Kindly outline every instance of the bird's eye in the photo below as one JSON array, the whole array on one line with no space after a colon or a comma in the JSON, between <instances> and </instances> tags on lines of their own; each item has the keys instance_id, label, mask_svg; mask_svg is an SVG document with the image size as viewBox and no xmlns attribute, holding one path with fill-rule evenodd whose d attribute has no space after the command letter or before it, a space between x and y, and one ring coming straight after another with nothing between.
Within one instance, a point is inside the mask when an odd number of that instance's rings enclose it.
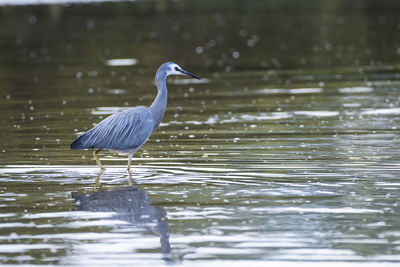
<instances>
[{"instance_id":1,"label":"bird's eye","mask_svg":"<svg viewBox=\"0 0 400 267\"><path fill-rule=\"evenodd\" d=\"M175 70L178 71L180 69L177 67L175 67Z\"/></svg>"}]
</instances>

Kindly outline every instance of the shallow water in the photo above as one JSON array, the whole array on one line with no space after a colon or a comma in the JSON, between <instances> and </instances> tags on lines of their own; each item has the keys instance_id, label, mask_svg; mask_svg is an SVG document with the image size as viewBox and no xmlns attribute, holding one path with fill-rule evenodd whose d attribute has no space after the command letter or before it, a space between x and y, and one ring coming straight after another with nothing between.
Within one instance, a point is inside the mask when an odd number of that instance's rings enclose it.
<instances>
[{"instance_id":1,"label":"shallow water","mask_svg":"<svg viewBox=\"0 0 400 267\"><path fill-rule=\"evenodd\" d=\"M0 264L99 266L103 265L159 265L176 264L188 266L263 266L314 265L351 266L398 265L400 261L399 189L400 39L400 5L395 2L388 3L323 1L312 7L307 1L291 2L234 1L221 2L215 6L188 1L160 2L145 1L88 5L0 7L0 128ZM109 153L100 154L106 169L101 178L101 187L94 191L93 186L99 172L89 151L70 151L69 146L76 136L110 114L131 106L150 104L156 93L152 81L158 64L171 59L189 71L205 78L200 81L172 76L168 81L169 96L167 112L159 129L136 155L131 182L125 169L126 158Z\"/></svg>"}]
</instances>

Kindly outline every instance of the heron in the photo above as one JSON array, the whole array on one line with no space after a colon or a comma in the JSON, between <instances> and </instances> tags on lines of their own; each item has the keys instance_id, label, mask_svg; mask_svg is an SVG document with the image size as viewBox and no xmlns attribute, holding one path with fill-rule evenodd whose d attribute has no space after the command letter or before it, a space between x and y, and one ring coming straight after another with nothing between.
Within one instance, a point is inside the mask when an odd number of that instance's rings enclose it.
<instances>
[{"instance_id":1,"label":"heron","mask_svg":"<svg viewBox=\"0 0 400 267\"><path fill-rule=\"evenodd\" d=\"M158 127L165 113L167 104L167 91L166 80L168 75L186 75L200 80L201 78L184 70L178 65L172 62L168 62L161 65L157 71L155 77L155 81L158 91L157 95L152 104L148 107L140 106L132 108L113 114L101 121L88 131L79 136L71 145L71 150L93 149L93 156L102 173L104 168L98 156L99 151L106 150L122 154L128 155L128 161L127 168L129 173L132 159L139 148L145 144L148 139Z\"/></svg>"}]
</instances>

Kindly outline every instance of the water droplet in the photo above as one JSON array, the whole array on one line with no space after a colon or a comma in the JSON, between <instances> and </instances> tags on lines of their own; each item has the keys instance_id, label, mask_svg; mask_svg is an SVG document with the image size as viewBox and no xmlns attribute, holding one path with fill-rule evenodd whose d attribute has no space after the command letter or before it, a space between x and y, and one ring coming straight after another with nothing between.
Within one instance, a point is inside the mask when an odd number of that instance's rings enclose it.
<instances>
[{"instance_id":1,"label":"water droplet","mask_svg":"<svg viewBox=\"0 0 400 267\"><path fill-rule=\"evenodd\" d=\"M31 24L32 25L37 23L37 17L33 15L31 15L28 20L29 24Z\"/></svg>"},{"instance_id":2,"label":"water droplet","mask_svg":"<svg viewBox=\"0 0 400 267\"><path fill-rule=\"evenodd\" d=\"M87 21L86 25L88 29L93 29L95 25L95 24L94 20L91 19Z\"/></svg>"},{"instance_id":3,"label":"water droplet","mask_svg":"<svg viewBox=\"0 0 400 267\"><path fill-rule=\"evenodd\" d=\"M203 47L199 47L201 46L197 47L196 48L195 50L197 54L202 54L204 51Z\"/></svg>"},{"instance_id":4,"label":"water droplet","mask_svg":"<svg viewBox=\"0 0 400 267\"><path fill-rule=\"evenodd\" d=\"M249 47L253 47L255 45L255 41L253 39L249 39L247 42L247 44Z\"/></svg>"},{"instance_id":5,"label":"water droplet","mask_svg":"<svg viewBox=\"0 0 400 267\"><path fill-rule=\"evenodd\" d=\"M325 43L325 48L327 51L331 51L332 49L332 44L328 43L326 45Z\"/></svg>"}]
</instances>

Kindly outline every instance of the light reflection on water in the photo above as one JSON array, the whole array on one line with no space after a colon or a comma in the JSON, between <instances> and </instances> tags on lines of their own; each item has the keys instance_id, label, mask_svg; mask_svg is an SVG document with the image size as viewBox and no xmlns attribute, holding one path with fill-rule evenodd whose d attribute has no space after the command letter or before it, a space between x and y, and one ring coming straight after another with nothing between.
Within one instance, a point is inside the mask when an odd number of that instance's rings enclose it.
<instances>
[{"instance_id":1,"label":"light reflection on water","mask_svg":"<svg viewBox=\"0 0 400 267\"><path fill-rule=\"evenodd\" d=\"M346 15L338 8L324 13L330 21L322 26L299 5L296 13L274 8L268 17L279 30L269 28L269 24L257 23L258 8L243 5L252 16L243 21L237 12L230 18L211 7L201 6L213 14L190 8L192 2L171 1L172 13L166 12L164 6L145 1L136 3L103 4L96 6L62 6L2 9L1 45L7 47L0 56L0 130L3 142L0 151L0 264L65 264L85 266L186 264L192 266L291 266L314 265L351 266L398 265L400 261L399 182L399 141L400 71L396 57L400 41L396 39L398 12L388 15L364 13L350 5ZM129 177L125 170L126 158L104 153L101 157L106 169L101 179L101 188L94 192L93 184L99 173L89 151L69 151L69 145L76 136L106 116L132 106L150 104L156 93L153 83L155 70L161 62L172 59L203 78L199 83L191 79L171 78L168 83L169 91L168 108L163 123L144 147L137 153L133 170L134 185L129 186ZM364 16L368 16L370 30L366 33L352 32L362 44L348 45L355 39L341 35L341 24L364 25ZM189 11L197 13L196 27L207 30L195 36L189 34L187 17L174 14ZM286 28L292 25L308 25L310 38L303 38L304 44L293 47L301 38ZM363 35L380 36L385 49ZM327 30L334 41L325 44ZM41 36L44 26L52 34ZM173 25L169 28L158 30L162 25Z\"/></svg>"},{"instance_id":2,"label":"light reflection on water","mask_svg":"<svg viewBox=\"0 0 400 267\"><path fill-rule=\"evenodd\" d=\"M152 205L164 207L171 236L171 256L169 260L176 261L196 259L234 258L241 259L298 260L342 260L359 261L364 259L382 261L399 260L393 255L386 258L373 248L390 249L399 232L394 227L397 221L396 206L390 195L399 184L379 180L380 173L395 174L399 169L395 166L368 167L372 162L364 162L366 166L340 163L329 165L323 162L293 162L262 165L252 162L246 167L238 169L217 165L191 164L187 166L158 163L152 159L150 166L144 163L136 169L134 176L142 195L150 195ZM106 208L117 201L111 197L109 202L100 203L100 212L93 213L76 211L69 195L73 188L91 190L98 169L89 167L51 166L9 166L1 170L2 183L8 181L7 194L1 194L3 200L9 199L5 207L12 208L13 212L4 214L0 228L4 231L14 230L7 237L8 242L26 244L7 247L0 251L4 255L26 251L45 251L48 257L67 258L73 262L79 258L91 264L108 263L118 255L121 263L139 262L149 264L165 258L160 251L159 235L132 226L132 221L117 217ZM123 168L109 166L102 177L103 187L112 189L127 185L128 178ZM34 190L39 190L43 196L36 204L28 200ZM13 192L14 185L18 188L25 183L31 183L22 194ZM355 175L360 171L369 173L369 178ZM70 202L69 211L65 211L65 201ZM41 185L45 175L47 186ZM140 200L133 197L136 204L141 204ZM31 233L32 228L43 229ZM65 244L72 247L65 251ZM71 255L69 251L81 251ZM108 256L103 256L105 248ZM134 216L128 212L125 216Z\"/></svg>"}]
</instances>

